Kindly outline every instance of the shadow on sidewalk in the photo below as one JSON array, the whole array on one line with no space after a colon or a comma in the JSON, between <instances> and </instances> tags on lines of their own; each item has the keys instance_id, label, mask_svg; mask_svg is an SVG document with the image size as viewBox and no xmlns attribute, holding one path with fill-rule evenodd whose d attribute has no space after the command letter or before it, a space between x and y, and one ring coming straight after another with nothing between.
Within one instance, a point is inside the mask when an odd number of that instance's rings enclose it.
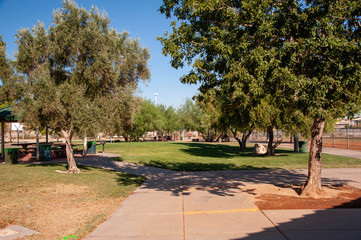
<instances>
[{"instance_id":1,"label":"shadow on sidewalk","mask_svg":"<svg viewBox=\"0 0 361 240\"><path fill-rule=\"evenodd\" d=\"M148 178L139 188L143 190L168 191L175 195L179 195L182 191L192 189L204 190L216 195L223 196L232 196L239 185L262 184L286 185L289 184L301 184L305 182L307 174L305 170L270 169L266 170L255 170L249 166L249 170L233 170L213 171L191 172L175 171L146 166L143 166L129 163L112 161L113 156L101 155L90 155L84 158L80 157L76 158L76 162L81 170L86 170L88 166L123 172ZM352 181L346 180L335 178L323 178L323 184L329 184L346 185ZM66 163L66 159L59 159L54 162L43 162L39 165L44 165ZM185 194L193 194L190 190ZM121 178L119 181L122 182Z\"/></svg>"},{"instance_id":2,"label":"shadow on sidewalk","mask_svg":"<svg viewBox=\"0 0 361 240\"><path fill-rule=\"evenodd\" d=\"M263 212L282 234L285 239L310 239L339 240L343 239L352 240L357 240L361 239L361 208L349 208L360 202L361 198L360 198L335 207L331 209L311 210L268 210ZM265 228L263 231L255 233L250 233L247 237L235 238L229 240L233 240L275 239L271 234L274 228ZM267 236L271 236L268 239Z\"/></svg>"}]
</instances>

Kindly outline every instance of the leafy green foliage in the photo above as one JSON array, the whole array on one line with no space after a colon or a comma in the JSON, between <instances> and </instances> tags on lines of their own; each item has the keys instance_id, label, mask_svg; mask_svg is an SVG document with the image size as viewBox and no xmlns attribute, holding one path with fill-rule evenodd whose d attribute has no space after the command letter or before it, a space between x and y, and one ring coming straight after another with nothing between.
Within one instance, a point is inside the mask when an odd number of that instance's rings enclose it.
<instances>
[{"instance_id":1,"label":"leafy green foliage","mask_svg":"<svg viewBox=\"0 0 361 240\"><path fill-rule=\"evenodd\" d=\"M0 34L0 104L5 104L6 106L14 99L18 96L19 87L14 84L18 81L17 80L14 76L14 71L12 66L12 62L6 57L6 43L2 40L2 36Z\"/></svg>"},{"instance_id":2,"label":"leafy green foliage","mask_svg":"<svg viewBox=\"0 0 361 240\"><path fill-rule=\"evenodd\" d=\"M302 126L307 125L310 118L314 121L311 127L310 173L316 178L309 182L317 183L317 191L321 188L320 168L321 164L321 139L326 120L354 114L361 108L361 71L360 44L361 10L357 1L349 0L342 1L314 0L277 1L273 0L261 1L209 0L189 0L185 1L173 0L164 0L160 10L167 18L174 17L178 20L171 23L173 32L159 38L163 46L163 54L171 56L171 65L175 68L183 67L185 63L192 65L192 69L181 81L191 83L200 82L202 85L200 89L203 94L212 89L216 89L251 105L263 111L258 115L262 123L268 124L267 129L269 135L273 134L273 128L280 125L286 130L291 130L296 121L303 117ZM270 140L268 150L274 150Z\"/></svg>"},{"instance_id":3,"label":"leafy green foliage","mask_svg":"<svg viewBox=\"0 0 361 240\"><path fill-rule=\"evenodd\" d=\"M149 101L143 101L141 107L140 112L134 116L134 124L132 128L127 132L124 132L123 136L126 135L130 135L134 140L138 141L140 137L142 137L146 132L151 131L156 131L162 129L164 125L164 119L160 110L160 109Z\"/></svg>"},{"instance_id":4,"label":"leafy green foliage","mask_svg":"<svg viewBox=\"0 0 361 240\"><path fill-rule=\"evenodd\" d=\"M69 0L63 2L63 8L54 12L52 24L47 31L42 23L38 23L32 30L26 29L20 30L17 35L18 51L16 58L16 67L18 72L22 74L21 86L23 91L18 106L18 114L21 120L33 128L39 126L43 128L47 126L54 130L63 134L68 143L75 133L82 136L91 135L100 130L102 125L109 120L104 102L118 107L126 101L116 102L130 88L135 88L139 80L147 80L150 74L147 65L150 56L147 49L141 48L138 41L130 39L126 32L120 34L109 28L110 21L106 15L94 7L88 11L77 6L75 2ZM112 122L119 119L111 118Z\"/></svg>"},{"instance_id":5,"label":"leafy green foliage","mask_svg":"<svg viewBox=\"0 0 361 240\"><path fill-rule=\"evenodd\" d=\"M167 134L172 134L174 131L181 130L181 123L179 117L175 108L171 106L167 107L163 105L158 105L158 107L160 111L163 118L164 123L162 128L160 129L159 129L162 133Z\"/></svg>"},{"instance_id":6,"label":"leafy green foliage","mask_svg":"<svg viewBox=\"0 0 361 240\"><path fill-rule=\"evenodd\" d=\"M205 128L201 125L203 124L202 120L203 112L200 106L196 104L190 99L186 99L184 104L178 109L178 113L180 120L182 124L182 128L183 128L188 131L191 130L196 130L202 132L204 132Z\"/></svg>"}]
</instances>

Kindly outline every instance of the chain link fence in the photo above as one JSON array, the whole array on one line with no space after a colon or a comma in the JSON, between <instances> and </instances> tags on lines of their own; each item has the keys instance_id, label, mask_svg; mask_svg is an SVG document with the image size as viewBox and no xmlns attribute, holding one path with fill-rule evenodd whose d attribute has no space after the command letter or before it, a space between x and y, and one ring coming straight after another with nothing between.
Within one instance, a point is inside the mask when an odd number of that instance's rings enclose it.
<instances>
[{"instance_id":1,"label":"chain link fence","mask_svg":"<svg viewBox=\"0 0 361 240\"><path fill-rule=\"evenodd\" d=\"M329 133L323 133L323 146L327 147L344 148L356 150L361 150L361 128L336 128L333 132ZM268 134L265 132L253 132L249 138L250 141L268 141ZM292 142L291 136L286 136L284 132L275 130L274 133L274 141L280 140L283 136L283 142ZM302 138L299 140L307 140Z\"/></svg>"},{"instance_id":2,"label":"chain link fence","mask_svg":"<svg viewBox=\"0 0 361 240\"><path fill-rule=\"evenodd\" d=\"M323 139L323 146L329 147L344 148L357 150L361 150L361 128L336 128L333 133L328 133L324 134Z\"/></svg>"}]
</instances>

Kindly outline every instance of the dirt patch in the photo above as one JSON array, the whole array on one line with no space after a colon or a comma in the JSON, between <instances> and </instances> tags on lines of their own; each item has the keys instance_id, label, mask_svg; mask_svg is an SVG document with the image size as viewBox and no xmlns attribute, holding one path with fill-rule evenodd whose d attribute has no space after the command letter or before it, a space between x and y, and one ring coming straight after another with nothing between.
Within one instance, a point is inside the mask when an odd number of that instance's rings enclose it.
<instances>
[{"instance_id":1,"label":"dirt patch","mask_svg":"<svg viewBox=\"0 0 361 240\"><path fill-rule=\"evenodd\" d=\"M261 184L257 185L251 185L240 187L255 202L259 209L263 210L282 209L318 209L341 208L361 208L361 191L360 189L348 186L323 186L325 193L324 197L315 199L311 198L300 197L297 193L300 187L296 185L289 185L277 186L269 184Z\"/></svg>"},{"instance_id":2,"label":"dirt patch","mask_svg":"<svg viewBox=\"0 0 361 240\"><path fill-rule=\"evenodd\" d=\"M9 204L1 206L0 209L8 215L13 217L12 222L29 227L41 233L23 239L55 239L61 236L65 236L75 232L79 229L83 228L87 225L89 220L110 211L120 204L122 198L116 198L112 199L106 198L99 198L93 193L89 187L85 186L78 186L70 184L57 184L50 187L46 187L40 188L24 193L26 201L20 199ZM0 226L3 227L11 223L3 221Z\"/></svg>"}]
</instances>

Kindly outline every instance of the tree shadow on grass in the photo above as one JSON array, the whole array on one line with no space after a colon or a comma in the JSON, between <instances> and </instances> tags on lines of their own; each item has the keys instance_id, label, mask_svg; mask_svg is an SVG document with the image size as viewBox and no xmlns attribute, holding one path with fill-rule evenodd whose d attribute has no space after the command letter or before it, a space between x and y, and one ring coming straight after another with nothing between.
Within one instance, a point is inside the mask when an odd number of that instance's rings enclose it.
<instances>
[{"instance_id":1,"label":"tree shadow on grass","mask_svg":"<svg viewBox=\"0 0 361 240\"><path fill-rule=\"evenodd\" d=\"M179 149L182 151L190 155L195 156L209 157L220 158L228 158L232 157L239 156L240 150L239 146L234 146L217 144L197 143L173 143L171 144L183 145L187 147L186 149Z\"/></svg>"},{"instance_id":2,"label":"tree shadow on grass","mask_svg":"<svg viewBox=\"0 0 361 240\"><path fill-rule=\"evenodd\" d=\"M248 184L258 184L262 183L279 185L280 184L298 184L302 183L306 180L307 170L270 169L253 167L249 165L237 166L232 163L208 163L190 162L184 163L156 161L154 160L149 163L154 167L141 166L133 164L123 164L111 161L109 157L97 156L77 160L79 168L84 171L95 168L105 168L101 171L116 171L125 172L133 175L125 175L121 173L118 174L118 183L122 185L140 184L143 180L139 180L135 175L142 176L147 177L147 180L142 184L141 188L159 191L170 191L175 195L180 195L185 186L188 188L204 188L211 193L219 196L233 195L234 191L239 191L233 186ZM323 184L346 184L351 181L337 178L327 178L323 177ZM66 163L45 163L43 164L29 164L28 167L37 166L57 166L66 168ZM176 171L164 170L164 168L173 169L182 171ZM209 171L212 170L223 170L224 171ZM235 171L241 168L245 170ZM193 172L195 171L206 171L204 172Z\"/></svg>"},{"instance_id":3,"label":"tree shadow on grass","mask_svg":"<svg viewBox=\"0 0 361 240\"><path fill-rule=\"evenodd\" d=\"M143 177L137 176L132 174L124 173L116 173L117 177L116 181L118 184L118 185L122 186L137 185L141 185L145 180L145 178Z\"/></svg>"},{"instance_id":4,"label":"tree shadow on grass","mask_svg":"<svg viewBox=\"0 0 361 240\"><path fill-rule=\"evenodd\" d=\"M67 163L37 163L35 164L26 164L26 167L49 167L54 166L61 167L65 170L67 170ZM77 167L82 171L88 171L94 168L83 165L81 165L77 164Z\"/></svg>"},{"instance_id":5,"label":"tree shadow on grass","mask_svg":"<svg viewBox=\"0 0 361 240\"><path fill-rule=\"evenodd\" d=\"M259 170L264 169L262 170L269 169L270 168L262 167L257 167L249 165L246 165L238 166L232 163L212 163L190 162L176 162L164 161L152 160L145 162L141 162L142 165L145 165L159 168L172 170L177 171L206 171L229 170Z\"/></svg>"},{"instance_id":6,"label":"tree shadow on grass","mask_svg":"<svg viewBox=\"0 0 361 240\"><path fill-rule=\"evenodd\" d=\"M239 146L235 146L224 144L218 144L196 143L171 143L174 144L183 145L187 147L186 149L179 149L182 151L192 156L208 157L217 158L229 158L236 157L255 158L259 158L266 157L263 155L257 155L253 153L253 147L247 147L246 150L241 151ZM276 149L275 152L278 156L286 156L294 152L286 149Z\"/></svg>"},{"instance_id":7,"label":"tree shadow on grass","mask_svg":"<svg viewBox=\"0 0 361 240\"><path fill-rule=\"evenodd\" d=\"M122 162L125 160L121 157L114 157L109 160L113 161Z\"/></svg>"},{"instance_id":8,"label":"tree shadow on grass","mask_svg":"<svg viewBox=\"0 0 361 240\"><path fill-rule=\"evenodd\" d=\"M145 180L145 179L146 178L135 175L114 170L109 169L105 169L94 166L95 167L78 164L77 163L77 167L84 173L93 171L94 170L102 172L112 172L116 173L116 182L121 186L137 185L141 185ZM54 167L59 168L56 170L62 170L66 171L67 169L67 164L65 163L40 163L42 164L36 163L38 164L27 164L26 167Z\"/></svg>"}]
</instances>

